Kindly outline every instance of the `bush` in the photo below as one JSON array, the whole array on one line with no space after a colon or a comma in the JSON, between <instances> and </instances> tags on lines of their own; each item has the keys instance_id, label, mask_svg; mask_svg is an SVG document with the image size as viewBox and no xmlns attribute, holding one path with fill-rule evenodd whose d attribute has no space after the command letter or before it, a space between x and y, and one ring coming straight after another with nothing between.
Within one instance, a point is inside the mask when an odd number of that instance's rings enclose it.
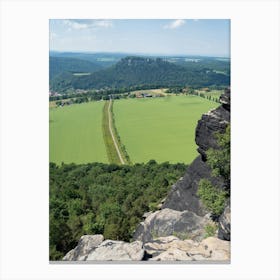
<instances>
[{"instance_id":1,"label":"bush","mask_svg":"<svg viewBox=\"0 0 280 280\"><path fill-rule=\"evenodd\" d=\"M204 239L205 238L209 238L207 237L215 236L216 232L218 228L218 227L216 223L210 224L210 223L206 225L204 229L205 231Z\"/></svg>"},{"instance_id":2,"label":"bush","mask_svg":"<svg viewBox=\"0 0 280 280\"><path fill-rule=\"evenodd\" d=\"M214 215L220 216L219 215L223 212L225 205L225 204L227 197L227 192L222 190L220 190L216 187L212 185L210 181L206 179L201 179L199 183L198 189L197 193L205 207Z\"/></svg>"}]
</instances>

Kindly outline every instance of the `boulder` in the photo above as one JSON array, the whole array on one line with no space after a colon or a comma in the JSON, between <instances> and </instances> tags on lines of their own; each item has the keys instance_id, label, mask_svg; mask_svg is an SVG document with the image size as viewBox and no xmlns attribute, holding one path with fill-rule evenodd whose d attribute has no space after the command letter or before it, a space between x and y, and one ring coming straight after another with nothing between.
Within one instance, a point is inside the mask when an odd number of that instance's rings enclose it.
<instances>
[{"instance_id":1,"label":"boulder","mask_svg":"<svg viewBox=\"0 0 280 280\"><path fill-rule=\"evenodd\" d=\"M105 240L105 241L101 243L98 247L93 249L89 254L86 259L88 261L139 261L143 259L144 255L143 243L141 241L137 241L130 243L125 242L121 241Z\"/></svg>"},{"instance_id":2,"label":"boulder","mask_svg":"<svg viewBox=\"0 0 280 280\"><path fill-rule=\"evenodd\" d=\"M163 253L167 251L178 249L182 251L187 251L191 249L196 243L192 240L188 240L184 241L179 239L178 237L172 236L169 236L165 237L160 237L144 244L144 248L147 254L153 257L154 258Z\"/></svg>"},{"instance_id":3,"label":"boulder","mask_svg":"<svg viewBox=\"0 0 280 280\"><path fill-rule=\"evenodd\" d=\"M223 240L226 240L230 241L231 223L231 216L230 205L228 204L225 208L223 213L222 214L219 218L219 222L218 237L219 238Z\"/></svg>"},{"instance_id":4,"label":"boulder","mask_svg":"<svg viewBox=\"0 0 280 280\"><path fill-rule=\"evenodd\" d=\"M229 260L230 258L230 242L228 241L221 240L216 237L209 237L205 239L196 247L193 247L192 249L188 251L188 253L193 259L194 260L205 260L205 259L217 261Z\"/></svg>"},{"instance_id":5,"label":"boulder","mask_svg":"<svg viewBox=\"0 0 280 280\"><path fill-rule=\"evenodd\" d=\"M171 209L165 208L165 209L157 211L149 215L137 228L132 239L136 240L140 240L145 243L153 240L159 237L165 237L171 235L175 235L182 239L190 238L196 240L201 240L205 233L204 228L206 224L210 221L209 216L201 217L190 211L178 211Z\"/></svg>"},{"instance_id":6,"label":"boulder","mask_svg":"<svg viewBox=\"0 0 280 280\"><path fill-rule=\"evenodd\" d=\"M80 239L77 246L66 254L63 259L63 260L70 261L81 261L85 260L89 252L99 245L101 244L104 239L103 235L85 235L80 238Z\"/></svg>"},{"instance_id":7,"label":"boulder","mask_svg":"<svg viewBox=\"0 0 280 280\"><path fill-rule=\"evenodd\" d=\"M144 247L150 257L147 261L213 261L228 261L230 258L230 242L221 240L215 237L210 237L198 243L191 240L180 240L173 236L168 236L170 237L156 239L151 242L144 244Z\"/></svg>"}]
</instances>

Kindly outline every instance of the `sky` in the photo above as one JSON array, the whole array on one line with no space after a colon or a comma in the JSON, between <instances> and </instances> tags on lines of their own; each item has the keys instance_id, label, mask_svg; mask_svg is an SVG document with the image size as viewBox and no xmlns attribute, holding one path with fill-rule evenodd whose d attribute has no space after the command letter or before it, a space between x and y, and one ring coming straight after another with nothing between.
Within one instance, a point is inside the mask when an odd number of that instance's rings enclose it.
<instances>
[{"instance_id":1,"label":"sky","mask_svg":"<svg viewBox=\"0 0 280 280\"><path fill-rule=\"evenodd\" d=\"M50 51L96 52L116 52L137 54L180 55L196 55L209 56L230 57L230 20L224 19L169 19L165 20L161 19L116 19L112 20L108 19L51 19L49 23L50 29Z\"/></svg>"}]
</instances>

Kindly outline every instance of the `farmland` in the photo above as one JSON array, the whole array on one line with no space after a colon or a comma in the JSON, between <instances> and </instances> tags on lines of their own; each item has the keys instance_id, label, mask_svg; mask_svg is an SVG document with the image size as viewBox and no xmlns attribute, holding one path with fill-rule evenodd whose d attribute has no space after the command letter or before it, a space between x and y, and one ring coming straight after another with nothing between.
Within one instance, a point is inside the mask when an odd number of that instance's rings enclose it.
<instances>
[{"instance_id":1,"label":"farmland","mask_svg":"<svg viewBox=\"0 0 280 280\"><path fill-rule=\"evenodd\" d=\"M130 158L133 163L140 162L146 162L151 159L155 159L159 162L169 161L171 163L179 162L190 163L197 156L195 140L195 127L202 114L213 108L217 107L219 104L196 96L168 96L164 98L150 98L140 99L118 100L114 102L114 112L116 127L123 143Z\"/></svg>"},{"instance_id":2,"label":"farmland","mask_svg":"<svg viewBox=\"0 0 280 280\"><path fill-rule=\"evenodd\" d=\"M118 144L119 148L124 147L132 163L145 162L154 159L159 162L163 162L168 161L172 163L180 162L189 163L197 156L195 140L195 127L202 114L213 108L217 107L219 104L197 96L188 95L174 96L168 96L162 98L122 99L114 101L112 109L114 118L115 134L120 137ZM109 111L104 109L105 102L89 102L86 103L54 108L50 108L50 160L58 164L64 163L111 162L118 162L117 159L112 160L112 155L116 155L110 134L106 133L106 126L109 118L103 113Z\"/></svg>"},{"instance_id":3,"label":"farmland","mask_svg":"<svg viewBox=\"0 0 280 280\"><path fill-rule=\"evenodd\" d=\"M69 106L54 108L50 109L50 161L61 165L61 162L68 163L74 162L75 163L100 162L107 163L106 149L103 141L102 124L102 110L105 102L89 102L91 103L75 104Z\"/></svg>"}]
</instances>

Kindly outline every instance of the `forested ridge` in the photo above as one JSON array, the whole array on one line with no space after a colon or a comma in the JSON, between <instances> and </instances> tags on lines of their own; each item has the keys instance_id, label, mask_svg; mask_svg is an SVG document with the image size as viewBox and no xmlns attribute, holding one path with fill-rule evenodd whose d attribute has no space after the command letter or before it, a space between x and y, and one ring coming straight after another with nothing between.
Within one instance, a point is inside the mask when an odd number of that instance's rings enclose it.
<instances>
[{"instance_id":1,"label":"forested ridge","mask_svg":"<svg viewBox=\"0 0 280 280\"><path fill-rule=\"evenodd\" d=\"M154 211L159 203L167 194L172 184L176 182L183 174L188 166L180 163L176 164L163 163L159 164L152 160L145 164L125 165L120 166L113 164L92 163L79 165L73 164L63 164L60 166L50 162L50 207L50 259L53 260L61 259L66 252L75 247L80 237L85 234L103 234L105 238L117 240L129 241L135 228L142 219L142 215L148 211Z\"/></svg>"},{"instance_id":2,"label":"forested ridge","mask_svg":"<svg viewBox=\"0 0 280 280\"><path fill-rule=\"evenodd\" d=\"M86 76L75 76L69 73L61 73L61 75L50 81L51 89L57 91L64 91L68 89L93 89L118 88L142 85L153 87L191 86L196 87L211 86L215 85L222 86L228 86L230 82L229 73L229 63L225 63L223 68L220 61L213 62L188 64L184 63L181 65L177 63L172 63L165 59L144 57L129 56L122 59L115 64L105 69L98 71Z\"/></svg>"},{"instance_id":3,"label":"forested ridge","mask_svg":"<svg viewBox=\"0 0 280 280\"><path fill-rule=\"evenodd\" d=\"M70 73L72 77L72 73L87 73L85 72L91 73L102 69L103 67L95 63L88 61L80 59L68 57L54 57L50 56L49 59L49 76L50 80L52 80L56 77L62 74Z\"/></svg>"}]
</instances>

